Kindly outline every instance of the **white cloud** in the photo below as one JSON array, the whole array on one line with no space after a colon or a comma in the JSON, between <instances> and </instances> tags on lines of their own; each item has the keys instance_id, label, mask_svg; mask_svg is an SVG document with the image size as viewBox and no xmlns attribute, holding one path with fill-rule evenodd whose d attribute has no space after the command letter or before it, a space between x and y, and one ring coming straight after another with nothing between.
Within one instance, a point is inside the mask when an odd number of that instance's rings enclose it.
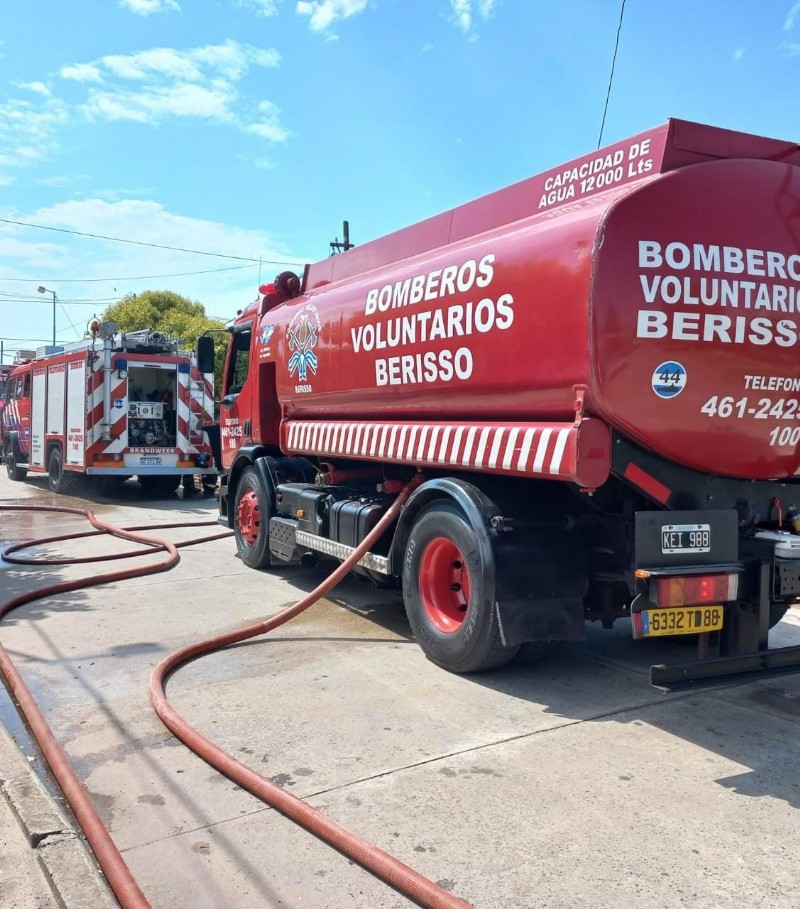
<instances>
[{"instance_id":1,"label":"white cloud","mask_svg":"<svg viewBox=\"0 0 800 909\"><path fill-rule=\"evenodd\" d=\"M20 84L20 87L27 89L32 92L48 97L53 96L51 91L42 81L36 81L36 82Z\"/></svg>"},{"instance_id":2,"label":"white cloud","mask_svg":"<svg viewBox=\"0 0 800 909\"><path fill-rule=\"evenodd\" d=\"M793 29L798 15L800 12L800 2L796 2L790 9L786 17L783 27L785 31L789 31Z\"/></svg>"},{"instance_id":3,"label":"white cloud","mask_svg":"<svg viewBox=\"0 0 800 909\"><path fill-rule=\"evenodd\" d=\"M0 270L5 278L30 278L57 291L75 325L82 327L90 316L126 294L151 289L169 289L204 303L209 314L228 318L256 297L259 280L258 264L235 270L214 271L248 263L80 237L0 224ZM268 280L282 270L303 259L290 252L265 231L245 229L232 224L186 217L167 210L155 200L142 198L110 202L96 197L29 211L0 209L2 217L53 227L184 248L264 259L260 281ZM47 338L50 333L52 310L43 298L41 305L11 307L0 304L5 335ZM76 337L63 312L58 312L57 336L64 341ZM131 277L200 271L210 273L139 281L127 280ZM35 289L36 283L4 284L4 289L24 294ZM70 283L64 279L111 278L107 283ZM97 300L86 305L69 305L69 300Z\"/></svg>"},{"instance_id":4,"label":"white cloud","mask_svg":"<svg viewBox=\"0 0 800 909\"><path fill-rule=\"evenodd\" d=\"M174 0L119 0L120 7L141 16L148 16L154 13L160 13L170 11L180 11L180 5Z\"/></svg>"},{"instance_id":5,"label":"white cloud","mask_svg":"<svg viewBox=\"0 0 800 909\"><path fill-rule=\"evenodd\" d=\"M30 164L42 158L57 146L56 134L69 119L67 106L57 98L44 97L35 104L31 101L13 98L0 105L0 168L18 167Z\"/></svg>"},{"instance_id":6,"label":"white cloud","mask_svg":"<svg viewBox=\"0 0 800 909\"><path fill-rule=\"evenodd\" d=\"M143 124L157 124L172 118L225 124L273 143L285 142L290 133L280 124L278 108L265 100L256 112L240 97L239 82L253 68L273 68L280 65L280 54L274 49L260 48L228 40L218 45L208 45L185 50L154 48L127 55L109 55L94 61L66 66L59 72L61 78L82 85L84 94L73 109L60 99L43 82L32 82L21 86L37 96L31 100L15 98L0 103L0 168L16 167L47 156L57 149L59 133L76 115L88 121L126 121Z\"/></svg>"},{"instance_id":7,"label":"white cloud","mask_svg":"<svg viewBox=\"0 0 800 909\"><path fill-rule=\"evenodd\" d=\"M471 40L476 40L477 36L474 28L476 18L486 21L493 14L496 4L496 0L449 0L453 23Z\"/></svg>"},{"instance_id":8,"label":"white cloud","mask_svg":"<svg viewBox=\"0 0 800 909\"><path fill-rule=\"evenodd\" d=\"M93 64L75 64L61 68L59 72L60 76L65 79L81 82L95 82L99 83L103 81L99 68Z\"/></svg>"},{"instance_id":9,"label":"white cloud","mask_svg":"<svg viewBox=\"0 0 800 909\"><path fill-rule=\"evenodd\" d=\"M283 0L238 0L237 5L254 9L257 15L263 17L270 17L278 14L278 4Z\"/></svg>"},{"instance_id":10,"label":"white cloud","mask_svg":"<svg viewBox=\"0 0 800 909\"><path fill-rule=\"evenodd\" d=\"M156 87L139 93L118 91L114 93L92 90L82 109L87 119L115 121L124 120L142 123L154 123L169 117L208 119L223 121L230 121L234 119L229 107L231 98L228 93L185 83L164 87Z\"/></svg>"},{"instance_id":11,"label":"white cloud","mask_svg":"<svg viewBox=\"0 0 800 909\"><path fill-rule=\"evenodd\" d=\"M324 31L337 20L343 20L362 12L367 6L369 0L298 0L295 10L298 15L309 17L309 26L311 31L318 32Z\"/></svg>"},{"instance_id":12,"label":"white cloud","mask_svg":"<svg viewBox=\"0 0 800 909\"><path fill-rule=\"evenodd\" d=\"M734 50L733 58L733 62L737 63L741 61L744 55L746 48L742 46Z\"/></svg>"},{"instance_id":13,"label":"white cloud","mask_svg":"<svg viewBox=\"0 0 800 909\"><path fill-rule=\"evenodd\" d=\"M280 54L275 50L243 45L229 39L223 43L182 50L171 48L155 48L126 55L109 55L87 64L80 64L61 72L68 78L75 78L75 70L86 79L90 73L95 74L94 82L104 87L89 86L85 100L79 106L80 113L90 121L127 121L145 124L157 124L169 118L194 119L226 123L271 142L283 142L290 134L278 123L278 110L273 106L259 109L260 116L255 117L240 101L238 84L252 67L273 68L280 64Z\"/></svg>"},{"instance_id":14,"label":"white cloud","mask_svg":"<svg viewBox=\"0 0 800 909\"><path fill-rule=\"evenodd\" d=\"M258 106L258 110L261 115L261 119L245 127L245 131L259 136L273 142L281 142L286 140L291 134L279 124L279 108L270 101L261 101Z\"/></svg>"}]
</instances>

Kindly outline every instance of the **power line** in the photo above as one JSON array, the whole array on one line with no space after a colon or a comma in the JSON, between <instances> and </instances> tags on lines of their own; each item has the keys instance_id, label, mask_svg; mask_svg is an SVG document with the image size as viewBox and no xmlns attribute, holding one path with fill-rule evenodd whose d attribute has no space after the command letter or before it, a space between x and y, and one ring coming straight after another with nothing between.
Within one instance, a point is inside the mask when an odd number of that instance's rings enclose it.
<instances>
[{"instance_id":1,"label":"power line","mask_svg":"<svg viewBox=\"0 0 800 909\"><path fill-rule=\"evenodd\" d=\"M56 278L30 279L0 276L0 281L12 282L41 283L65 283L89 283L102 282L109 283L139 280L149 280L163 278L191 276L239 270L258 267L256 263L245 265L231 266L215 269L176 273L141 276L106 278L92 278L78 279Z\"/></svg>"},{"instance_id":2,"label":"power line","mask_svg":"<svg viewBox=\"0 0 800 909\"><path fill-rule=\"evenodd\" d=\"M27 297L20 295L13 295L0 292L0 304L5 303L50 303L52 306L52 301L39 297ZM102 298L86 298L64 299L57 297L58 302L68 305L90 305L100 302L109 302L113 301L118 302L122 299L118 296ZM8 299L1 299L3 297Z\"/></svg>"},{"instance_id":3,"label":"power line","mask_svg":"<svg viewBox=\"0 0 800 909\"><path fill-rule=\"evenodd\" d=\"M620 14L618 24L609 80L599 135L598 140L598 149L600 148L608 109L617 55L618 50L626 0L621 0Z\"/></svg>"},{"instance_id":4,"label":"power line","mask_svg":"<svg viewBox=\"0 0 800 909\"><path fill-rule=\"evenodd\" d=\"M63 233L72 235L123 243L140 246L214 257L248 262L257 264L264 263L281 265L286 264L301 264L286 261L272 260L215 253L160 244L151 243L124 238L113 237L69 229L60 228L3 218L0 218L0 222L25 227Z\"/></svg>"}]
</instances>

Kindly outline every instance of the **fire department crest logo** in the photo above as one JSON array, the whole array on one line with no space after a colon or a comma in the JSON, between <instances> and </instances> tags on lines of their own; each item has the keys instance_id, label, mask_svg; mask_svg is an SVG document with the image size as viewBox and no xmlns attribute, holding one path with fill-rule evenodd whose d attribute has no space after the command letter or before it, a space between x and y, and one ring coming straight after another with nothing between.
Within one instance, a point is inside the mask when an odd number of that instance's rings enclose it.
<instances>
[{"instance_id":1,"label":"fire department crest logo","mask_svg":"<svg viewBox=\"0 0 800 909\"><path fill-rule=\"evenodd\" d=\"M313 304L306 304L291 320L287 334L289 347L292 352L288 362L288 367L290 376L297 374L297 381L302 382L307 382L309 369L316 376L318 365L318 359L314 349L318 343L321 326L321 319L317 307Z\"/></svg>"}]
</instances>

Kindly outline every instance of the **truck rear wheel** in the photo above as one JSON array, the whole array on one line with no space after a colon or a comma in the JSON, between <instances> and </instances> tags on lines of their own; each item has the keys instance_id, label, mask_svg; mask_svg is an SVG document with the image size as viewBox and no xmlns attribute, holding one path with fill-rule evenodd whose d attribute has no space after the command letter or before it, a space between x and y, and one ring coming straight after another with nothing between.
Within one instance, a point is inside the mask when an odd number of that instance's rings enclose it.
<instances>
[{"instance_id":1,"label":"truck rear wheel","mask_svg":"<svg viewBox=\"0 0 800 909\"><path fill-rule=\"evenodd\" d=\"M463 673L489 670L506 664L517 654L518 646L503 646L491 597L486 594L495 587L489 573L494 567L487 564L473 531L460 511L453 505L447 502L430 505L421 512L411 529L403 570L403 594L407 616L416 640L431 661L449 671Z\"/></svg>"},{"instance_id":2,"label":"truck rear wheel","mask_svg":"<svg viewBox=\"0 0 800 909\"><path fill-rule=\"evenodd\" d=\"M60 448L55 447L51 450L48 462L48 480L51 491L58 494L75 494L79 492L83 483L84 475L64 470L63 456Z\"/></svg>"},{"instance_id":3,"label":"truck rear wheel","mask_svg":"<svg viewBox=\"0 0 800 909\"><path fill-rule=\"evenodd\" d=\"M269 547L269 506L266 491L258 473L253 467L248 467L243 470L236 488L234 508L234 532L238 552L243 562L249 567L257 569L268 567L271 563Z\"/></svg>"}]
</instances>

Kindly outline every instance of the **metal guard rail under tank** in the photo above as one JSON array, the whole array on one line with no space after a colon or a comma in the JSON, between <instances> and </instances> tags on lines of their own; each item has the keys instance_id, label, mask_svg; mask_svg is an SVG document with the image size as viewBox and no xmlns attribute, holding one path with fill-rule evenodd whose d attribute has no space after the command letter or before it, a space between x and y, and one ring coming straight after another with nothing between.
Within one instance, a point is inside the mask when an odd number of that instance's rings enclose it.
<instances>
[{"instance_id":1,"label":"metal guard rail under tank","mask_svg":"<svg viewBox=\"0 0 800 909\"><path fill-rule=\"evenodd\" d=\"M607 425L596 418L585 418L573 423L561 422L522 423L518 422L370 421L285 421L282 426L282 449L288 454L336 456L346 459L373 460L424 468L467 470L568 481L589 489L597 488L608 478L610 467L610 434Z\"/></svg>"}]
</instances>

